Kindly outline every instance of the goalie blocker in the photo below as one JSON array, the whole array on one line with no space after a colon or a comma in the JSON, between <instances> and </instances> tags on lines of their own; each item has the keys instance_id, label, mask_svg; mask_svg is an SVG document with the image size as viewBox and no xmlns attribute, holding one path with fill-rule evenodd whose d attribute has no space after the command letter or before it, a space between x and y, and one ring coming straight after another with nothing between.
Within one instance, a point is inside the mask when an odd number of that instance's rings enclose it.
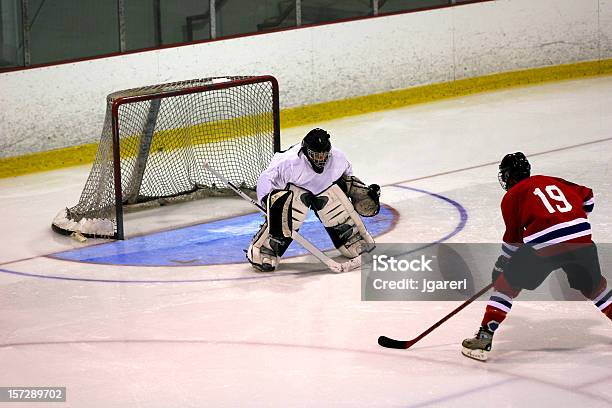
<instances>
[{"instance_id":1,"label":"goalie blocker","mask_svg":"<svg viewBox=\"0 0 612 408\"><path fill-rule=\"evenodd\" d=\"M333 243L342 255L352 259L374 248L374 242L359 215L368 217L378 214L380 208L379 197L381 188L377 185L367 186L354 176L344 176L326 190L315 196L311 192L291 184L284 190L273 190L265 199L267 218L247 249L247 259L256 269L267 272L275 270L281 257L285 252L292 240L291 235L292 231L298 231L307 216L308 211L311 207L323 224Z\"/></svg>"}]
</instances>

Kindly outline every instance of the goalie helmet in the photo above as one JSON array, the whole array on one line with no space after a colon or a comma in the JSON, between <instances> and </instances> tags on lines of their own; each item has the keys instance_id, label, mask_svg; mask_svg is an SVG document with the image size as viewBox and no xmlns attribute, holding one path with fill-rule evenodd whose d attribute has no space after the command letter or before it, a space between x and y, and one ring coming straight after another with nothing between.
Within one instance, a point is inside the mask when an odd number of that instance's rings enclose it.
<instances>
[{"instance_id":1,"label":"goalie helmet","mask_svg":"<svg viewBox=\"0 0 612 408\"><path fill-rule=\"evenodd\" d=\"M308 133L304 138L302 142L302 151L305 155L316 173L322 173L327 162L328 161L331 149L330 136L324 129L316 128L308 132Z\"/></svg>"},{"instance_id":2,"label":"goalie helmet","mask_svg":"<svg viewBox=\"0 0 612 408\"><path fill-rule=\"evenodd\" d=\"M503 189L508 190L522 180L526 178L530 177L531 166L525 155L521 152L518 152L505 155L500 164L499 167L498 179Z\"/></svg>"}]
</instances>

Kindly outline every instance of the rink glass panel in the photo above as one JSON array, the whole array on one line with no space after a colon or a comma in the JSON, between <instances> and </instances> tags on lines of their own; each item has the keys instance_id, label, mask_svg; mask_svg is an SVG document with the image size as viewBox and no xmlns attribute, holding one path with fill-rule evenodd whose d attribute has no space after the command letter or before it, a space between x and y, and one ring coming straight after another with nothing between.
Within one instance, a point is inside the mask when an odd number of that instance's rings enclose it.
<instances>
[{"instance_id":1,"label":"rink glass panel","mask_svg":"<svg viewBox=\"0 0 612 408\"><path fill-rule=\"evenodd\" d=\"M407 11L409 11L434 7L446 6L451 4L452 2L448 0L379 0L379 14Z\"/></svg>"},{"instance_id":2,"label":"rink glass panel","mask_svg":"<svg viewBox=\"0 0 612 408\"><path fill-rule=\"evenodd\" d=\"M42 0L29 0L28 16L30 49L30 64L39 64L119 52L119 32L117 2L113 1L81 0L77 1L67 0L46 1Z\"/></svg>"},{"instance_id":3,"label":"rink glass panel","mask_svg":"<svg viewBox=\"0 0 612 408\"><path fill-rule=\"evenodd\" d=\"M329 23L348 19L370 17L380 14L416 11L475 2L471 0L347 0L342 2L327 0L215 0L213 11L210 0L185 0L178 2L155 0L80 1L56 0L49 2L41 0L0 0L0 12L3 28L0 37L0 69L51 63L160 47L289 28L312 24Z\"/></svg>"}]
</instances>

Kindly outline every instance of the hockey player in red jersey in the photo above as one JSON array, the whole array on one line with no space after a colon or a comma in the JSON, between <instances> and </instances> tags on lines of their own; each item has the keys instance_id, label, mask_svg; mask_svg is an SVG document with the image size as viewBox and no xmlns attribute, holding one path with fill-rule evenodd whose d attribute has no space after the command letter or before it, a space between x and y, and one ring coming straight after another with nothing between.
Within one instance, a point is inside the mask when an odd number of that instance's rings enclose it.
<instances>
[{"instance_id":1,"label":"hockey player in red jersey","mask_svg":"<svg viewBox=\"0 0 612 408\"><path fill-rule=\"evenodd\" d=\"M592 189L559 178L540 175L530 176L531 166L523 153L506 154L499 166L499 180L506 193L501 204L502 213L506 228L503 238L502 254L498 259L492 273L494 291L488 302L481 326L474 338L465 339L462 344L463 355L482 361L486 360L491 349L493 335L512 307L512 302L522 289L532 290L538 287L554 269L562 269L567 276L570 286L579 291L587 298L592 300L597 308L612 320L612 288L608 287L606 280L601 274L596 245L591 241L591 227L587 217L594 205Z\"/></svg>"}]
</instances>

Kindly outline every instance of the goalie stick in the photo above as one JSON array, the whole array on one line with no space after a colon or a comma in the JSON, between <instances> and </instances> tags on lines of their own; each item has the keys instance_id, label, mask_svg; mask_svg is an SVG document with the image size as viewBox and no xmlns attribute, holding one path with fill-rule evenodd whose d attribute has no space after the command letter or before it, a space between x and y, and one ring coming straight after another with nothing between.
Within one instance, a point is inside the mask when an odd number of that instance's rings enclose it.
<instances>
[{"instance_id":1,"label":"goalie stick","mask_svg":"<svg viewBox=\"0 0 612 408\"><path fill-rule=\"evenodd\" d=\"M346 272L357 268L361 266L361 257L357 257L345 262L339 263L330 258L322 252L297 232L293 231L291 237L301 245L320 261L326 265L331 271L337 273ZM266 213L265 209L258 203L242 191L213 168L206 162L203 163L204 167L213 174L242 198L248 201L256 207L265 215Z\"/></svg>"},{"instance_id":2,"label":"goalie stick","mask_svg":"<svg viewBox=\"0 0 612 408\"><path fill-rule=\"evenodd\" d=\"M437 322L412 340L397 340L384 336L380 336L378 339L378 344L383 347L398 349L407 349L419 341L456 314L493 287L493 283L490 283L473 296Z\"/></svg>"}]
</instances>

